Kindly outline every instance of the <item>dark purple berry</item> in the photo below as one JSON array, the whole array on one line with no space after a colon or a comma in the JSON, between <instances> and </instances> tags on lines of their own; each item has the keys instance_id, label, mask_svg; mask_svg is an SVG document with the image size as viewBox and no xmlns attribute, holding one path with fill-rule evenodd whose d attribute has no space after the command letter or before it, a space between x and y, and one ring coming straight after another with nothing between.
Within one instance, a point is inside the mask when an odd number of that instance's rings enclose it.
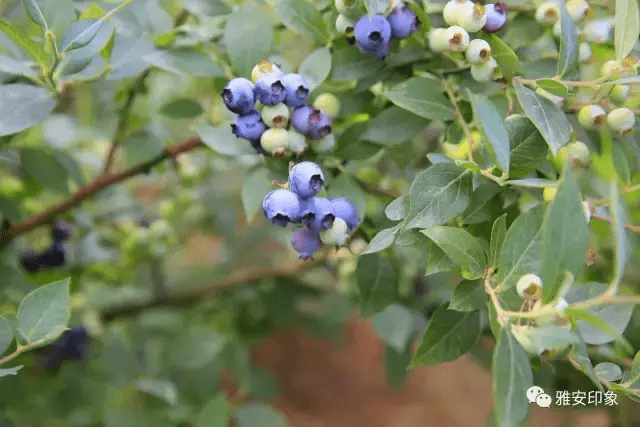
<instances>
[{"instance_id":1,"label":"dark purple berry","mask_svg":"<svg viewBox=\"0 0 640 427\"><path fill-rule=\"evenodd\" d=\"M301 259L307 259L313 256L313 254L319 250L321 246L321 243L318 232L312 230L307 228L300 228L293 233L291 240L292 247L299 253Z\"/></svg>"},{"instance_id":2,"label":"dark purple berry","mask_svg":"<svg viewBox=\"0 0 640 427\"><path fill-rule=\"evenodd\" d=\"M21 254L20 260L20 264L21 264L23 268L29 272L33 273L38 271L40 267L40 255L35 252L36 251L28 250Z\"/></svg>"}]
</instances>

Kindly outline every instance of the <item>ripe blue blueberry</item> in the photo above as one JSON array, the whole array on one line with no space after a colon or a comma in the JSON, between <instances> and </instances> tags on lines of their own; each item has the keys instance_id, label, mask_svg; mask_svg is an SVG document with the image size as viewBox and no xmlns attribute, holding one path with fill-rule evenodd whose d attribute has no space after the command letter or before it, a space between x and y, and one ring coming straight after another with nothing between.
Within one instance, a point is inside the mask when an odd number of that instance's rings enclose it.
<instances>
[{"instance_id":1,"label":"ripe blue blueberry","mask_svg":"<svg viewBox=\"0 0 640 427\"><path fill-rule=\"evenodd\" d=\"M380 60L384 59L388 53L391 36L391 27L388 21L382 15L378 14L369 19L368 15L362 16L355 24L354 30L356 42L360 50L365 54L369 56L373 56Z\"/></svg>"},{"instance_id":2,"label":"ripe blue blueberry","mask_svg":"<svg viewBox=\"0 0 640 427\"><path fill-rule=\"evenodd\" d=\"M84 327L74 327L63 333L57 341L50 346L40 351L38 365L46 371L56 371L64 360L84 360L89 339L89 335Z\"/></svg>"},{"instance_id":3,"label":"ripe blue blueberry","mask_svg":"<svg viewBox=\"0 0 640 427\"><path fill-rule=\"evenodd\" d=\"M328 135L332 132L332 121L331 117L322 110L314 109L309 116L309 128L306 135L309 139L317 140L321 139Z\"/></svg>"},{"instance_id":4,"label":"ripe blue blueberry","mask_svg":"<svg viewBox=\"0 0 640 427\"><path fill-rule=\"evenodd\" d=\"M331 228L333 224L335 217L332 211L332 205L330 201L324 198L314 197L302 202L300 213L300 220L302 224L311 229L318 232Z\"/></svg>"},{"instance_id":5,"label":"ripe blue blueberry","mask_svg":"<svg viewBox=\"0 0 640 427\"><path fill-rule=\"evenodd\" d=\"M284 227L290 222L294 222L298 221L301 207L299 198L293 192L282 189L278 189L268 193L263 202L263 210L265 217L275 224Z\"/></svg>"},{"instance_id":6,"label":"ripe blue blueberry","mask_svg":"<svg viewBox=\"0 0 640 427\"><path fill-rule=\"evenodd\" d=\"M391 32L393 38L402 39L409 37L414 31L416 31L419 24L419 20L413 11L406 5L402 7L397 7L392 10L387 19L391 27Z\"/></svg>"},{"instance_id":7,"label":"ripe blue blueberry","mask_svg":"<svg viewBox=\"0 0 640 427\"><path fill-rule=\"evenodd\" d=\"M494 32L498 31L503 27L506 22L507 12L507 5L502 2L498 1L493 5L486 5L485 10L487 19L484 28L488 32Z\"/></svg>"},{"instance_id":8,"label":"ripe blue blueberry","mask_svg":"<svg viewBox=\"0 0 640 427\"><path fill-rule=\"evenodd\" d=\"M69 239L71 232L69 224L63 221L56 221L53 226L51 230L51 236L55 242L61 242Z\"/></svg>"},{"instance_id":9,"label":"ripe blue blueberry","mask_svg":"<svg viewBox=\"0 0 640 427\"><path fill-rule=\"evenodd\" d=\"M65 250L60 243L54 243L51 247L44 251L40 256L38 261L41 268L48 268L59 267L64 265L66 257Z\"/></svg>"},{"instance_id":10,"label":"ripe blue blueberry","mask_svg":"<svg viewBox=\"0 0 640 427\"><path fill-rule=\"evenodd\" d=\"M324 176L319 166L312 162L304 161L293 166L289 173L289 181L290 189L302 199L307 199L312 197L319 192L324 184Z\"/></svg>"},{"instance_id":11,"label":"ripe blue blueberry","mask_svg":"<svg viewBox=\"0 0 640 427\"><path fill-rule=\"evenodd\" d=\"M243 78L235 78L228 82L221 94L221 96L227 108L231 111L237 114L247 114L253 109L256 99L254 84L250 80Z\"/></svg>"},{"instance_id":12,"label":"ripe blue blueberry","mask_svg":"<svg viewBox=\"0 0 640 427\"><path fill-rule=\"evenodd\" d=\"M318 232L312 230L307 228L300 228L293 233L291 240L292 247L299 253L301 259L307 259L313 256L313 254L320 249L321 243Z\"/></svg>"},{"instance_id":13,"label":"ripe blue blueberry","mask_svg":"<svg viewBox=\"0 0 640 427\"><path fill-rule=\"evenodd\" d=\"M248 113L243 115L238 115L234 124L231 125L232 133L238 137L253 140L259 140L262 134L267 128L267 127L262 120L260 112L253 110Z\"/></svg>"},{"instance_id":14,"label":"ripe blue blueberry","mask_svg":"<svg viewBox=\"0 0 640 427\"><path fill-rule=\"evenodd\" d=\"M350 229L354 229L359 222L355 205L348 199L343 197L334 198L330 200L332 207L332 212L335 216L335 217L343 219L347 224Z\"/></svg>"},{"instance_id":15,"label":"ripe blue blueberry","mask_svg":"<svg viewBox=\"0 0 640 427\"><path fill-rule=\"evenodd\" d=\"M283 75L279 73L274 72L262 76L256 81L255 88L256 98L264 105L275 105L284 101L286 94L284 85L282 81Z\"/></svg>"},{"instance_id":16,"label":"ripe blue blueberry","mask_svg":"<svg viewBox=\"0 0 640 427\"><path fill-rule=\"evenodd\" d=\"M291 73L284 76L281 81L284 86L286 95L284 100L285 104L291 107L297 107L303 105L307 99L310 91L309 85L303 77L295 73Z\"/></svg>"},{"instance_id":17,"label":"ripe blue blueberry","mask_svg":"<svg viewBox=\"0 0 640 427\"><path fill-rule=\"evenodd\" d=\"M309 118L310 114L315 110L311 105L303 105L294 109L291 114L291 122L294 128L304 135L306 135L309 131Z\"/></svg>"},{"instance_id":18,"label":"ripe blue blueberry","mask_svg":"<svg viewBox=\"0 0 640 427\"><path fill-rule=\"evenodd\" d=\"M21 254L20 260L20 264L21 264L23 268L29 272L35 272L39 270L40 266L39 260L41 256L32 250L27 250Z\"/></svg>"}]
</instances>

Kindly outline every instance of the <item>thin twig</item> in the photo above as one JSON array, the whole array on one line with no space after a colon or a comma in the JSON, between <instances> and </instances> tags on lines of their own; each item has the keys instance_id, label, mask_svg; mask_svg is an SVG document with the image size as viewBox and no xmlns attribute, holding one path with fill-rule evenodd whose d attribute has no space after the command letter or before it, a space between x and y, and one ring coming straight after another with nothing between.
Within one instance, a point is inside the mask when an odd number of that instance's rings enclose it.
<instances>
[{"instance_id":1,"label":"thin twig","mask_svg":"<svg viewBox=\"0 0 640 427\"><path fill-rule=\"evenodd\" d=\"M442 78L442 84L444 92L448 95L450 102L454 108L455 115L460 123L464 133L468 141L469 146L469 150L468 157L469 161L473 162L473 158L472 154L474 145L474 141L473 136L462 114L452 89L447 80Z\"/></svg>"},{"instance_id":2,"label":"thin twig","mask_svg":"<svg viewBox=\"0 0 640 427\"><path fill-rule=\"evenodd\" d=\"M628 224L624 223L624 228L632 232L636 233L640 233L640 226L636 225ZM591 216L592 220L593 219L605 222L612 224L612 220L608 218L593 214Z\"/></svg>"}]
</instances>

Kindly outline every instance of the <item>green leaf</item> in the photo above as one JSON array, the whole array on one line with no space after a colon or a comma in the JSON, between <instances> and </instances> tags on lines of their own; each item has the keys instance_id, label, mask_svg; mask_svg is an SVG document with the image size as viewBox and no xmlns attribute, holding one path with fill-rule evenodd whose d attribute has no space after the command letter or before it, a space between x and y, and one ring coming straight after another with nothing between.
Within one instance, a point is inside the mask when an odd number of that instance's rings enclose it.
<instances>
[{"instance_id":1,"label":"green leaf","mask_svg":"<svg viewBox=\"0 0 640 427\"><path fill-rule=\"evenodd\" d=\"M36 0L22 0L22 4L29 18L35 23L46 30L48 30L47 24L42 12L35 1Z\"/></svg>"},{"instance_id":2,"label":"green leaf","mask_svg":"<svg viewBox=\"0 0 640 427\"><path fill-rule=\"evenodd\" d=\"M503 328L494 350L492 367L493 381L494 406L497 418L497 426L504 427L520 426L527 419L529 410L529 402L526 395L527 390L533 385L533 378L531 366L528 355L507 328Z\"/></svg>"},{"instance_id":3,"label":"green leaf","mask_svg":"<svg viewBox=\"0 0 640 427\"><path fill-rule=\"evenodd\" d=\"M198 50L190 49L171 49L166 51L173 61L173 65L180 70L190 75L209 78L214 77L225 77L225 73L223 69L211 59L211 57L207 54Z\"/></svg>"},{"instance_id":4,"label":"green leaf","mask_svg":"<svg viewBox=\"0 0 640 427\"><path fill-rule=\"evenodd\" d=\"M111 34L106 44L101 48L99 52L101 57L108 63L109 63L115 42L116 35L116 31L115 26L112 30Z\"/></svg>"},{"instance_id":5,"label":"green leaf","mask_svg":"<svg viewBox=\"0 0 640 427\"><path fill-rule=\"evenodd\" d=\"M540 269L538 274L542 280L543 285L543 302L547 303L554 299L560 288L561 280L564 276L564 271L570 271L576 278L584 268L589 242L589 228L585 217L579 188L571 170L566 168L556 194L547 210L541 230L542 242L542 248Z\"/></svg>"},{"instance_id":6,"label":"green leaf","mask_svg":"<svg viewBox=\"0 0 640 427\"><path fill-rule=\"evenodd\" d=\"M386 258L381 257L377 254L364 255L359 258L356 270L356 280L360 295L362 315L367 316L383 309L395 301L396 297L396 274L392 263Z\"/></svg>"},{"instance_id":7,"label":"green leaf","mask_svg":"<svg viewBox=\"0 0 640 427\"><path fill-rule=\"evenodd\" d=\"M160 113L168 117L179 119L195 118L201 115L204 111L200 103L192 99L182 98L170 102L162 106L160 110Z\"/></svg>"},{"instance_id":8,"label":"green leaf","mask_svg":"<svg viewBox=\"0 0 640 427\"><path fill-rule=\"evenodd\" d=\"M636 155L634 149L630 146L621 141L613 140L611 146L611 157L616 171L621 181L627 185L631 185L631 180L636 171L637 166L636 163Z\"/></svg>"},{"instance_id":9,"label":"green leaf","mask_svg":"<svg viewBox=\"0 0 640 427\"><path fill-rule=\"evenodd\" d=\"M397 234L401 227L401 223L391 228L384 229L380 231L376 234L365 248L361 254L363 255L375 253L383 250L389 247L393 244Z\"/></svg>"},{"instance_id":10,"label":"green leaf","mask_svg":"<svg viewBox=\"0 0 640 427\"><path fill-rule=\"evenodd\" d=\"M44 187L49 188L61 193L69 193L68 180L68 172L61 163L57 160L55 156L46 151L32 148L26 148L21 150L20 155L21 166L25 171L29 175L39 184Z\"/></svg>"},{"instance_id":11,"label":"green leaf","mask_svg":"<svg viewBox=\"0 0 640 427\"><path fill-rule=\"evenodd\" d=\"M326 47L321 47L310 54L302 63L299 68L298 73L306 79L312 90L326 80L331 71L332 58L330 50Z\"/></svg>"},{"instance_id":12,"label":"green leaf","mask_svg":"<svg viewBox=\"0 0 640 427\"><path fill-rule=\"evenodd\" d=\"M549 146L553 154L557 156L557 151L568 142L571 134L571 127L564 112L557 105L526 87L519 81L515 79L514 86L517 97L525 113L540 132Z\"/></svg>"},{"instance_id":13,"label":"green leaf","mask_svg":"<svg viewBox=\"0 0 640 427\"><path fill-rule=\"evenodd\" d=\"M571 16L567 10L564 2L560 2L561 16L560 15L561 25L561 36L559 57L557 69L557 75L560 79L574 71L578 64L579 58L579 45L580 43L578 39L576 29Z\"/></svg>"},{"instance_id":14,"label":"green leaf","mask_svg":"<svg viewBox=\"0 0 640 427\"><path fill-rule=\"evenodd\" d=\"M0 20L0 30L4 33L11 39L19 45L21 49L25 51L28 55L39 63L42 69L46 69L48 66L48 55L43 48L31 40L21 35L19 31L9 23L3 20ZM0 111L2 111L1 107ZM1 113L0 117L2 117Z\"/></svg>"},{"instance_id":15,"label":"green leaf","mask_svg":"<svg viewBox=\"0 0 640 427\"><path fill-rule=\"evenodd\" d=\"M250 5L246 5L232 12L228 17L223 36L223 42L232 64L236 71L238 76L249 77L254 66L261 60L263 60L269 56L274 36L274 32L271 25L265 25L265 16L264 11L256 6Z\"/></svg>"},{"instance_id":16,"label":"green leaf","mask_svg":"<svg viewBox=\"0 0 640 427\"><path fill-rule=\"evenodd\" d=\"M335 50L332 55L331 80L338 82L343 82L361 79L378 73L383 67L383 63L372 57L363 55L356 46L348 46L343 48Z\"/></svg>"},{"instance_id":17,"label":"green leaf","mask_svg":"<svg viewBox=\"0 0 640 427\"><path fill-rule=\"evenodd\" d=\"M321 44L326 44L330 38L329 32L327 26L320 13L312 4L304 0L279 0L274 10L285 25L302 35L312 39Z\"/></svg>"},{"instance_id":18,"label":"green leaf","mask_svg":"<svg viewBox=\"0 0 640 427\"><path fill-rule=\"evenodd\" d=\"M504 123L498 112L485 96L481 95L476 95L469 91L468 93L472 104L475 119L489 143L498 166L504 172L509 172L510 153L509 136Z\"/></svg>"},{"instance_id":19,"label":"green leaf","mask_svg":"<svg viewBox=\"0 0 640 427\"><path fill-rule=\"evenodd\" d=\"M503 214L494 221L492 228L490 245L489 262L493 267L497 267L500 254L501 254L503 245L506 237L507 229L506 225L506 221L507 213Z\"/></svg>"},{"instance_id":20,"label":"green leaf","mask_svg":"<svg viewBox=\"0 0 640 427\"><path fill-rule=\"evenodd\" d=\"M242 201L247 223L251 223L254 219L257 213L261 210L264 198L269 192L273 190L272 182L269 179L269 170L263 167L261 167L251 172L245 177L242 187Z\"/></svg>"},{"instance_id":21,"label":"green leaf","mask_svg":"<svg viewBox=\"0 0 640 427\"><path fill-rule=\"evenodd\" d=\"M440 163L431 166L417 176L411 186L409 193L409 211L405 224L405 228L423 228L443 224L465 211L470 199L471 187L471 174L464 169L450 163Z\"/></svg>"},{"instance_id":22,"label":"green leaf","mask_svg":"<svg viewBox=\"0 0 640 427\"><path fill-rule=\"evenodd\" d=\"M396 221L402 220L406 217L407 213L409 197L405 195L406 196L401 196L392 201L385 209L385 214L389 220Z\"/></svg>"},{"instance_id":23,"label":"green leaf","mask_svg":"<svg viewBox=\"0 0 640 427\"><path fill-rule=\"evenodd\" d=\"M528 117L520 115L512 115L505 120L505 125L509 135L510 149L510 175L514 177L524 175L539 168L544 162L547 156L548 148L543 137Z\"/></svg>"},{"instance_id":24,"label":"green leaf","mask_svg":"<svg viewBox=\"0 0 640 427\"><path fill-rule=\"evenodd\" d=\"M12 329L3 317L0 317L0 355L5 352L10 345L14 338Z\"/></svg>"},{"instance_id":25,"label":"green leaf","mask_svg":"<svg viewBox=\"0 0 640 427\"><path fill-rule=\"evenodd\" d=\"M498 268L496 279L502 289L514 288L520 277L526 274L538 272L540 265L540 254L542 237L541 232L544 210L540 207L536 207L518 216L509 228L506 234L498 260Z\"/></svg>"},{"instance_id":26,"label":"green leaf","mask_svg":"<svg viewBox=\"0 0 640 427\"><path fill-rule=\"evenodd\" d=\"M99 19L90 25L78 34L66 45L62 48L62 53L83 47L89 44L95 37L102 25L116 13L132 2L134 0L125 0L124 2L112 9Z\"/></svg>"},{"instance_id":27,"label":"green leaf","mask_svg":"<svg viewBox=\"0 0 640 427\"><path fill-rule=\"evenodd\" d=\"M238 138L232 133L231 128L228 123L224 123L216 127L206 124L199 126L196 130L198 136L202 139L203 143L216 152L223 155L234 156L238 156L244 154L256 154L248 141Z\"/></svg>"},{"instance_id":28,"label":"green leaf","mask_svg":"<svg viewBox=\"0 0 640 427\"><path fill-rule=\"evenodd\" d=\"M94 19L98 19L104 16L105 12L102 8L95 3L91 3L81 14L79 17L79 20Z\"/></svg>"},{"instance_id":29,"label":"green leaf","mask_svg":"<svg viewBox=\"0 0 640 427\"><path fill-rule=\"evenodd\" d=\"M570 355L579 365L578 369L586 375L594 384L599 390L603 391L602 385L596 375L591 361L589 357L586 345L581 335L574 331L576 338L571 350Z\"/></svg>"},{"instance_id":30,"label":"green leaf","mask_svg":"<svg viewBox=\"0 0 640 427\"><path fill-rule=\"evenodd\" d=\"M287 427L288 425L285 418L278 412L268 405L261 403L248 403L238 408L235 414L236 423L237 427Z\"/></svg>"},{"instance_id":31,"label":"green leaf","mask_svg":"<svg viewBox=\"0 0 640 427\"><path fill-rule=\"evenodd\" d=\"M414 114L395 106L391 106L380 113L368 122L367 128L361 137L362 139L374 142L384 146L396 145L411 140L429 124L429 120Z\"/></svg>"},{"instance_id":32,"label":"green leaf","mask_svg":"<svg viewBox=\"0 0 640 427\"><path fill-rule=\"evenodd\" d=\"M484 249L479 240L463 229L453 227L435 226L420 231L437 244L453 262L461 268L463 277L470 279L475 279L483 276L487 263L486 256Z\"/></svg>"},{"instance_id":33,"label":"green leaf","mask_svg":"<svg viewBox=\"0 0 640 427\"><path fill-rule=\"evenodd\" d=\"M382 311L374 315L371 319L374 330L381 339L389 346L399 353L403 352L410 337L413 330L413 325L414 321L413 314L400 304L393 304Z\"/></svg>"},{"instance_id":34,"label":"green leaf","mask_svg":"<svg viewBox=\"0 0 640 427\"><path fill-rule=\"evenodd\" d=\"M409 372L408 367L412 357L412 347L409 342L408 344L402 352L398 352L389 346L385 346L385 371L388 383L394 388L400 388L404 382Z\"/></svg>"},{"instance_id":35,"label":"green leaf","mask_svg":"<svg viewBox=\"0 0 640 427\"><path fill-rule=\"evenodd\" d=\"M513 50L496 35L481 32L479 37L487 41L491 48L492 54L499 66L503 75L507 80L511 80L517 71L519 66L519 61L517 56Z\"/></svg>"},{"instance_id":36,"label":"green leaf","mask_svg":"<svg viewBox=\"0 0 640 427\"><path fill-rule=\"evenodd\" d=\"M0 368L0 377L6 376L9 375L16 375L19 370L24 366L22 365L14 367L4 369Z\"/></svg>"},{"instance_id":37,"label":"green leaf","mask_svg":"<svg viewBox=\"0 0 640 427\"><path fill-rule=\"evenodd\" d=\"M565 98L568 94L568 87L561 81L550 78L541 78L536 80L536 85L540 88L547 91L552 94L558 96Z\"/></svg>"},{"instance_id":38,"label":"green leaf","mask_svg":"<svg viewBox=\"0 0 640 427\"><path fill-rule=\"evenodd\" d=\"M525 179L509 180L505 182L510 185L526 188L538 188L542 189L548 187L557 187L559 183L555 180L546 179L538 178L527 178Z\"/></svg>"},{"instance_id":39,"label":"green leaf","mask_svg":"<svg viewBox=\"0 0 640 427\"><path fill-rule=\"evenodd\" d=\"M605 379L610 382L617 381L622 378L622 372L621 368L617 365L613 363L609 362L600 363L594 367L594 371L597 376Z\"/></svg>"},{"instance_id":40,"label":"green leaf","mask_svg":"<svg viewBox=\"0 0 640 427\"><path fill-rule=\"evenodd\" d=\"M448 309L444 306L440 306L434 313L422 338L419 346L411 362L410 367L440 363L454 360L468 351L479 338L481 330L480 311L462 312Z\"/></svg>"},{"instance_id":41,"label":"green leaf","mask_svg":"<svg viewBox=\"0 0 640 427\"><path fill-rule=\"evenodd\" d=\"M388 8L390 8L391 4L391 0L365 0L365 6L366 6L369 18L370 19L377 14L384 14Z\"/></svg>"},{"instance_id":42,"label":"green leaf","mask_svg":"<svg viewBox=\"0 0 640 427\"><path fill-rule=\"evenodd\" d=\"M229 424L229 415L225 397L224 394L220 393L208 401L200 411L196 419L195 427L227 427Z\"/></svg>"},{"instance_id":43,"label":"green leaf","mask_svg":"<svg viewBox=\"0 0 640 427\"><path fill-rule=\"evenodd\" d=\"M439 82L435 79L422 77L412 77L398 84L382 94L399 107L425 118L435 120L449 120L453 118L453 110L448 100L438 86Z\"/></svg>"},{"instance_id":44,"label":"green leaf","mask_svg":"<svg viewBox=\"0 0 640 427\"><path fill-rule=\"evenodd\" d=\"M170 406L175 406L178 399L178 391L175 383L169 380L160 378L141 378L136 381L136 386L140 391L163 401Z\"/></svg>"},{"instance_id":45,"label":"green leaf","mask_svg":"<svg viewBox=\"0 0 640 427\"><path fill-rule=\"evenodd\" d=\"M0 136L8 135L17 133L32 127L44 121L52 112L55 107L56 102L49 91L42 87L29 85L22 83L6 85L0 86Z\"/></svg>"},{"instance_id":46,"label":"green leaf","mask_svg":"<svg viewBox=\"0 0 640 427\"><path fill-rule=\"evenodd\" d=\"M130 167L145 162L149 161L162 153L165 148L164 143L154 134L145 130L143 130L130 136L124 141L123 145L125 152L125 166Z\"/></svg>"},{"instance_id":47,"label":"green leaf","mask_svg":"<svg viewBox=\"0 0 640 427\"><path fill-rule=\"evenodd\" d=\"M614 37L616 58L620 61L624 59L631 51L637 42L640 34L640 17L638 7L638 0L616 0L615 7L615 18Z\"/></svg>"},{"instance_id":48,"label":"green leaf","mask_svg":"<svg viewBox=\"0 0 640 427\"><path fill-rule=\"evenodd\" d=\"M566 348L570 345L576 343L576 335L568 327L551 324L547 324L543 325L539 325L533 328L527 333L528 337L531 341L532 346L536 348L541 352L545 350L553 350L560 351Z\"/></svg>"},{"instance_id":49,"label":"green leaf","mask_svg":"<svg viewBox=\"0 0 640 427\"><path fill-rule=\"evenodd\" d=\"M640 352L637 352L632 365L629 371L623 379L626 385L632 388L638 388L640 385L636 383L640 380Z\"/></svg>"},{"instance_id":50,"label":"green leaf","mask_svg":"<svg viewBox=\"0 0 640 427\"><path fill-rule=\"evenodd\" d=\"M75 56L71 54L67 54L62 61L57 70L56 73L58 77L67 77L80 72L87 68L94 58L92 56L86 57Z\"/></svg>"},{"instance_id":51,"label":"green leaf","mask_svg":"<svg viewBox=\"0 0 640 427\"><path fill-rule=\"evenodd\" d=\"M482 280L463 280L455 287L454 292L447 309L459 311L471 311L478 310L484 307L487 301L488 296L485 292Z\"/></svg>"},{"instance_id":52,"label":"green leaf","mask_svg":"<svg viewBox=\"0 0 640 427\"><path fill-rule=\"evenodd\" d=\"M57 338L67 327L70 316L70 279L68 278L42 286L27 294L20 304L17 313L17 322L19 330L26 336L30 344L41 340L43 345Z\"/></svg>"},{"instance_id":53,"label":"green leaf","mask_svg":"<svg viewBox=\"0 0 640 427\"><path fill-rule=\"evenodd\" d=\"M620 197L617 181L613 180L610 183L610 209L612 224L612 231L614 243L614 260L612 286L617 289L623 275L628 256L627 241L626 231L624 227L625 220L623 200Z\"/></svg>"},{"instance_id":54,"label":"green leaf","mask_svg":"<svg viewBox=\"0 0 640 427\"><path fill-rule=\"evenodd\" d=\"M22 212L19 205L18 201L13 199L8 199L0 196L0 212L3 216L11 221L20 221L22 218Z\"/></svg>"}]
</instances>

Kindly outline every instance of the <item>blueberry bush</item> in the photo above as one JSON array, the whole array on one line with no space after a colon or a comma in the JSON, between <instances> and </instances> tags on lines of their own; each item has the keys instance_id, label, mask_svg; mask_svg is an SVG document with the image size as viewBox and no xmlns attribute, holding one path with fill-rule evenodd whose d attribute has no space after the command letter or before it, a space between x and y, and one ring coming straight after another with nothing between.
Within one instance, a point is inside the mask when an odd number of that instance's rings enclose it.
<instances>
[{"instance_id":1,"label":"blueberry bush","mask_svg":"<svg viewBox=\"0 0 640 427\"><path fill-rule=\"evenodd\" d=\"M601 391L619 403L609 406L611 425L632 426L631 402L640 402L640 192L638 115L640 103L638 0L513 0L493 3L377 0L128 0L124 1L8 0L0 3L0 426L287 426L287 419L269 404L279 391L273 376L249 362L250 346L278 326L293 324L325 337L333 337L352 310L371 320L386 349L388 383L397 387L413 367L450 361L466 353L493 373L493 406L486 426L524 426L531 409L527 391L537 385L555 398L557 390ZM229 372L242 393L225 395L219 380Z\"/></svg>"}]
</instances>

